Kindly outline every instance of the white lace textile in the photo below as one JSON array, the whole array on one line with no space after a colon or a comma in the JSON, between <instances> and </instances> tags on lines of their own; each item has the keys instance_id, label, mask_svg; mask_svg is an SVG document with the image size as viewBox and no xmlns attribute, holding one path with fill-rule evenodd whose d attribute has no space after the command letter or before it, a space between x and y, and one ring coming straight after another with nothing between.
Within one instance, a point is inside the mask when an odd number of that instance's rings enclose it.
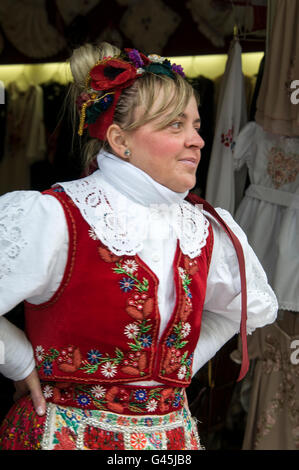
<instances>
[{"instance_id":1,"label":"white lace textile","mask_svg":"<svg viewBox=\"0 0 299 470\"><path fill-rule=\"evenodd\" d=\"M144 241L148 239L168 239L174 237L179 239L182 252L192 258L200 255L209 233L209 222L198 205L194 205L184 200L170 204L163 203L146 206L136 203L113 188L101 175L102 171L98 170L91 175L75 181L60 183L63 188L79 209L84 219L90 226L97 237L115 254L120 256L125 255L131 256L141 251L144 245Z\"/></svg>"},{"instance_id":2,"label":"white lace textile","mask_svg":"<svg viewBox=\"0 0 299 470\"><path fill-rule=\"evenodd\" d=\"M23 215L24 211L20 203L22 200L22 192L20 191L12 202L9 193L3 197L3 200L7 199L7 202L3 204L0 216L0 255L1 253L0 262L0 280L5 276L12 272L18 257L20 254L22 249L27 243L23 237L19 222Z\"/></svg>"}]
</instances>

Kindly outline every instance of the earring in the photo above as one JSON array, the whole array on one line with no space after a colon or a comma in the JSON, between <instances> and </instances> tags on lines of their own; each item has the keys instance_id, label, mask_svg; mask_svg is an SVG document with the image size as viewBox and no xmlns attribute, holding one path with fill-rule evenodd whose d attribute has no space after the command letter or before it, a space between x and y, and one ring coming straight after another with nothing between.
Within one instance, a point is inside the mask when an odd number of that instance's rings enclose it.
<instances>
[{"instance_id":1,"label":"earring","mask_svg":"<svg viewBox=\"0 0 299 470\"><path fill-rule=\"evenodd\" d=\"M125 157L126 156L130 156L131 155L131 151L128 149L127 148L124 152Z\"/></svg>"}]
</instances>

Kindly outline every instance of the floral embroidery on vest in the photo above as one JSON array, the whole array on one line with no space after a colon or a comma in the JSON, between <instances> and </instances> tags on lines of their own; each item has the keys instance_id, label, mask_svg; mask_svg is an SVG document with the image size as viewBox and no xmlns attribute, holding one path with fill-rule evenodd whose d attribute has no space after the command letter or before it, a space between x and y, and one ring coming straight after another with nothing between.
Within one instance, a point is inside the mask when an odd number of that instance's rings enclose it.
<instances>
[{"instance_id":1,"label":"floral embroidery on vest","mask_svg":"<svg viewBox=\"0 0 299 470\"><path fill-rule=\"evenodd\" d=\"M87 359L83 359L79 348L70 344L60 351L51 347L47 353L41 345L37 346L35 351L38 364L38 369L42 368L43 372L46 376L52 376L53 362L56 361L59 369L67 373L75 372L77 370L82 370L87 374L93 374L99 370L104 377L111 378L117 374L118 367L121 366L121 372L134 376L138 375L140 376L145 375L144 371L147 366L148 360L146 351L152 346L152 336L150 332L152 328L151 322L147 317L151 314L154 304L154 300L147 295L149 283L147 279L143 278L142 282L134 275L138 269L137 263L133 260L126 260L122 263L122 258L114 255L105 248L100 247L99 252L104 261L109 262L116 262L113 271L118 274L128 276L123 278L119 281L121 289L126 292L134 291L127 301L126 312L134 321L125 326L124 335L129 339L128 346L131 352L126 355L118 348L115 348L115 356L113 357L102 353L96 348L89 350L87 354Z\"/></svg>"},{"instance_id":2,"label":"floral embroidery on vest","mask_svg":"<svg viewBox=\"0 0 299 470\"><path fill-rule=\"evenodd\" d=\"M42 346L38 345L35 350L35 353L38 364L37 369L43 368L44 375L48 376L52 376L53 362L57 360L58 368L64 372L74 372L79 369L81 364L82 358L79 348L75 348L74 346L70 345L60 351L54 348L50 348L47 353Z\"/></svg>"},{"instance_id":3,"label":"floral embroidery on vest","mask_svg":"<svg viewBox=\"0 0 299 470\"><path fill-rule=\"evenodd\" d=\"M169 387L165 388L160 386L152 387L109 386L95 385L91 386L82 384L62 383L49 382L42 385L43 396L50 401L61 405L74 406L85 409L95 408L102 410L109 410L118 413L122 413L127 410L133 413L151 413L164 412L180 408L183 404L184 400L184 389L179 387Z\"/></svg>"},{"instance_id":4,"label":"floral embroidery on vest","mask_svg":"<svg viewBox=\"0 0 299 470\"><path fill-rule=\"evenodd\" d=\"M87 359L83 360L82 355L78 347L70 345L61 351L51 348L47 354L40 345L36 347L36 358L39 363L38 368L43 367L44 374L48 376L52 376L52 363L57 360L58 368L64 372L74 372L77 370L82 370L87 374L94 374L100 368L101 374L107 378L113 378L117 373L118 367L121 366L121 372L134 376L139 375L145 375L144 371L147 366L148 360L146 350L150 348L152 344L152 336L150 332L152 328L151 322L147 317L151 314L154 304L154 300L148 296L149 281L145 278L141 281L134 275L138 269L137 263L133 260L126 260L122 263L122 258L114 255L105 248L99 247L99 253L103 260L107 262L115 262L114 272L121 275L124 274L129 277L124 277L119 281L121 289L126 292L134 291L127 301L126 312L135 321L128 324L124 330L124 335L129 339L128 346L131 351L126 356L119 348L115 348L115 357L104 354L97 349L91 349L87 354Z\"/></svg>"},{"instance_id":5,"label":"floral embroidery on vest","mask_svg":"<svg viewBox=\"0 0 299 470\"><path fill-rule=\"evenodd\" d=\"M188 337L191 332L191 325L186 321L192 310L192 295L189 287L192 281L190 276L194 274L198 271L198 267L197 262L185 255L184 260L185 269L181 267L178 268L179 275L185 295L179 315L180 321L174 325L170 334L166 340L166 346L169 348L164 361L162 371L162 375L169 374L177 370L178 370L177 375L178 379L183 380L183 379L187 380L190 378L192 371L192 367L193 353L188 356L188 350L182 354L182 349L190 342L184 338Z\"/></svg>"}]
</instances>

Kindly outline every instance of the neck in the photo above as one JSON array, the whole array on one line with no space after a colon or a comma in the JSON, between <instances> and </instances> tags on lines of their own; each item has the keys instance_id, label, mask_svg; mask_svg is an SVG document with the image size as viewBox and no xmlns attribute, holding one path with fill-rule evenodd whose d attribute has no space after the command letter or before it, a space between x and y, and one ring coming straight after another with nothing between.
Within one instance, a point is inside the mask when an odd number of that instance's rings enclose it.
<instances>
[{"instance_id":1,"label":"neck","mask_svg":"<svg viewBox=\"0 0 299 470\"><path fill-rule=\"evenodd\" d=\"M145 206L153 204L169 204L178 203L185 199L189 192L179 193L173 191L157 182L145 172L130 163L125 161L106 151L101 150L97 157L99 169L106 180L110 184L121 193L133 201Z\"/></svg>"}]
</instances>

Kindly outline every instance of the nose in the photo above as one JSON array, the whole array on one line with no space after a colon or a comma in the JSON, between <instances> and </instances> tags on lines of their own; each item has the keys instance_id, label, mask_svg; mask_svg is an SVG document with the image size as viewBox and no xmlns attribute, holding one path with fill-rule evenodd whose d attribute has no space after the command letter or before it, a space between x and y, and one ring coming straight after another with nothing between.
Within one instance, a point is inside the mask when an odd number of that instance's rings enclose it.
<instances>
[{"instance_id":1,"label":"nose","mask_svg":"<svg viewBox=\"0 0 299 470\"><path fill-rule=\"evenodd\" d=\"M192 128L188 133L188 134L186 137L185 144L188 148L191 147L195 147L201 149L205 146L205 142L196 129Z\"/></svg>"}]
</instances>

